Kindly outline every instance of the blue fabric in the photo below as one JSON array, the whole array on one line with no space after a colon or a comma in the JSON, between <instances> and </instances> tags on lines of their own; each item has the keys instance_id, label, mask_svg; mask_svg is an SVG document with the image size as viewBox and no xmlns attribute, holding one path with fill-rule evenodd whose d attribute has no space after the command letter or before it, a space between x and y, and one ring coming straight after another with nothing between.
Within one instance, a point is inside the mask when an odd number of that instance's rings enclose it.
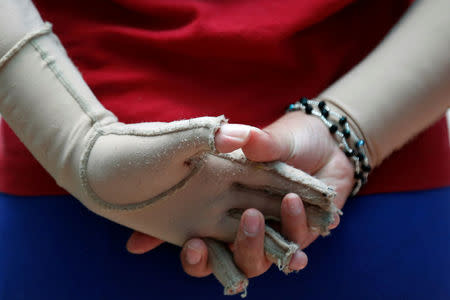
<instances>
[{"instance_id":1,"label":"blue fabric","mask_svg":"<svg viewBox=\"0 0 450 300\"><path fill-rule=\"evenodd\" d=\"M131 231L91 213L72 197L19 197L0 194L0 299L77 299L182 299L194 297L199 300L221 298L222 289L212 276L203 279L191 278L183 273L178 257L179 249L170 245L165 245L145 255L137 256L126 252L125 243ZM274 268L262 276L251 280L248 299L450 299L450 187L427 191L366 196L350 200L345 208L341 224L329 237L320 239L311 245L306 251L310 258L309 267L297 274L286 276Z\"/></svg>"}]
</instances>

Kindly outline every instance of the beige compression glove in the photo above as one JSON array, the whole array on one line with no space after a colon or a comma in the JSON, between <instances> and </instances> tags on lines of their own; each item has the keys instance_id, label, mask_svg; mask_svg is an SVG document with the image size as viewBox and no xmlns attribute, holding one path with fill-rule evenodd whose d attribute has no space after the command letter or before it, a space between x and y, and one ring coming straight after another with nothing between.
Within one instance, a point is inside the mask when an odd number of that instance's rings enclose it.
<instances>
[{"instance_id":1,"label":"beige compression glove","mask_svg":"<svg viewBox=\"0 0 450 300\"><path fill-rule=\"evenodd\" d=\"M226 155L215 152L214 134L227 119L223 117L205 117L168 123L155 122L151 123L123 124L99 103L70 60L48 23L43 23L32 3L24 0L0 0L0 111L2 116L30 151L55 180L93 212L120 224L180 246L190 237L208 237L208 246L211 250L211 260L216 277L224 284L227 293L233 293L246 286L247 280L234 265L230 253L222 244L211 239L232 243L238 228L240 214L245 208L255 207L267 216L279 218L281 198L288 192L298 193L304 202L309 225L325 235L337 209L332 202L334 191L318 180L283 163L277 162L264 164L248 162L240 150ZM268 228L266 235L265 248L269 257L287 272L290 258L299 246L284 240L277 232Z\"/></svg>"}]
</instances>

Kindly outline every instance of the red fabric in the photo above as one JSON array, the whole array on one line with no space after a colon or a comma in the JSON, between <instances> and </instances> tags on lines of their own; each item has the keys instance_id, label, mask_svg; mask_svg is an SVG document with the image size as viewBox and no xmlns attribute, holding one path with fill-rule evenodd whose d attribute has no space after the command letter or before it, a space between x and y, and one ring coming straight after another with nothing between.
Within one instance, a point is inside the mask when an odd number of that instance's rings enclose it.
<instances>
[{"instance_id":1,"label":"red fabric","mask_svg":"<svg viewBox=\"0 0 450 300\"><path fill-rule=\"evenodd\" d=\"M54 29L90 86L103 104L124 122L165 121L209 115L225 114L231 122L265 126L280 116L286 106L302 95L313 97L361 60L380 40L398 19L408 5L408 1L296 0L275 1L271 0L208 1L204 0L82 0L76 1L34 0L44 19L54 22ZM443 134L443 126L435 126L380 167L371 178L371 185L366 191L391 191L443 185L448 184L448 176L442 176L442 168L430 168L446 161L448 173L449 148L438 145L443 138L435 134ZM2 120L0 131L0 191L13 194L28 195L64 193L38 164ZM411 164L417 164L419 170L431 175L426 178L412 175ZM421 156L418 163L404 158L414 157L419 152ZM441 147L437 150L431 144Z\"/></svg>"}]
</instances>

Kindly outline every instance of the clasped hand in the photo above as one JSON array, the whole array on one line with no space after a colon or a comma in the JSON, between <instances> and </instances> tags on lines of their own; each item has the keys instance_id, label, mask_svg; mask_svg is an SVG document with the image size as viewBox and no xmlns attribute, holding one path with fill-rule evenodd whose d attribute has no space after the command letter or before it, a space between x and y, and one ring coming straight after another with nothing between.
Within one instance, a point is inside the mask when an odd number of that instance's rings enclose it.
<instances>
[{"instance_id":1,"label":"clasped hand","mask_svg":"<svg viewBox=\"0 0 450 300\"><path fill-rule=\"evenodd\" d=\"M222 126L215 136L216 149L220 152L225 153L241 148L248 159L260 162L266 162L278 160L283 161L316 177L336 189L337 194L334 200L337 207L341 209L350 193L353 183L353 167L350 162L339 148L326 128L318 119L305 115L301 112L293 112L284 116L263 130L246 125L228 124ZM249 278L261 275L268 270L272 263L265 255L263 246L264 236L264 218L262 213L254 208L249 208L243 213L235 240L230 246L233 252L234 260L237 265ZM281 204L281 232L288 239L300 245L303 250L320 235L308 226L307 218L303 201L297 194L289 193L283 197ZM180 255L182 264L185 271L192 276L199 277L207 276L212 272L211 265L208 261L208 253L207 246L201 238L192 238L185 243ZM138 232L134 232L127 243L127 247L130 252L138 254L152 250L164 241ZM308 260L306 255L300 248L292 257L289 267L293 270L302 270L306 265ZM336 213L334 222L330 226L331 230L339 224L339 217Z\"/></svg>"}]
</instances>

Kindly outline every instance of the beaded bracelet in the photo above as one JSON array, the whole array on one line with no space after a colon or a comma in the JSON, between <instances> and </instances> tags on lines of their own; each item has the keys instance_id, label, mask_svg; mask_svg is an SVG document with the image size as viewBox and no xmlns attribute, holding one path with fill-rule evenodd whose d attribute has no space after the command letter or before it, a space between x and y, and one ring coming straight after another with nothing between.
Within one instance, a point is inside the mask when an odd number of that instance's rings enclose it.
<instances>
[{"instance_id":1,"label":"beaded bracelet","mask_svg":"<svg viewBox=\"0 0 450 300\"><path fill-rule=\"evenodd\" d=\"M309 115L313 115L320 118L326 125L329 129L330 132L338 143L340 148L351 161L354 165L355 170L354 177L356 181L351 194L353 196L357 194L360 189L367 181L367 177L371 169L369 162L364 149L365 141L357 136L351 129L346 117L339 114L329 109L324 101L310 100L303 96L299 101L289 105L285 112L302 111Z\"/></svg>"}]
</instances>

